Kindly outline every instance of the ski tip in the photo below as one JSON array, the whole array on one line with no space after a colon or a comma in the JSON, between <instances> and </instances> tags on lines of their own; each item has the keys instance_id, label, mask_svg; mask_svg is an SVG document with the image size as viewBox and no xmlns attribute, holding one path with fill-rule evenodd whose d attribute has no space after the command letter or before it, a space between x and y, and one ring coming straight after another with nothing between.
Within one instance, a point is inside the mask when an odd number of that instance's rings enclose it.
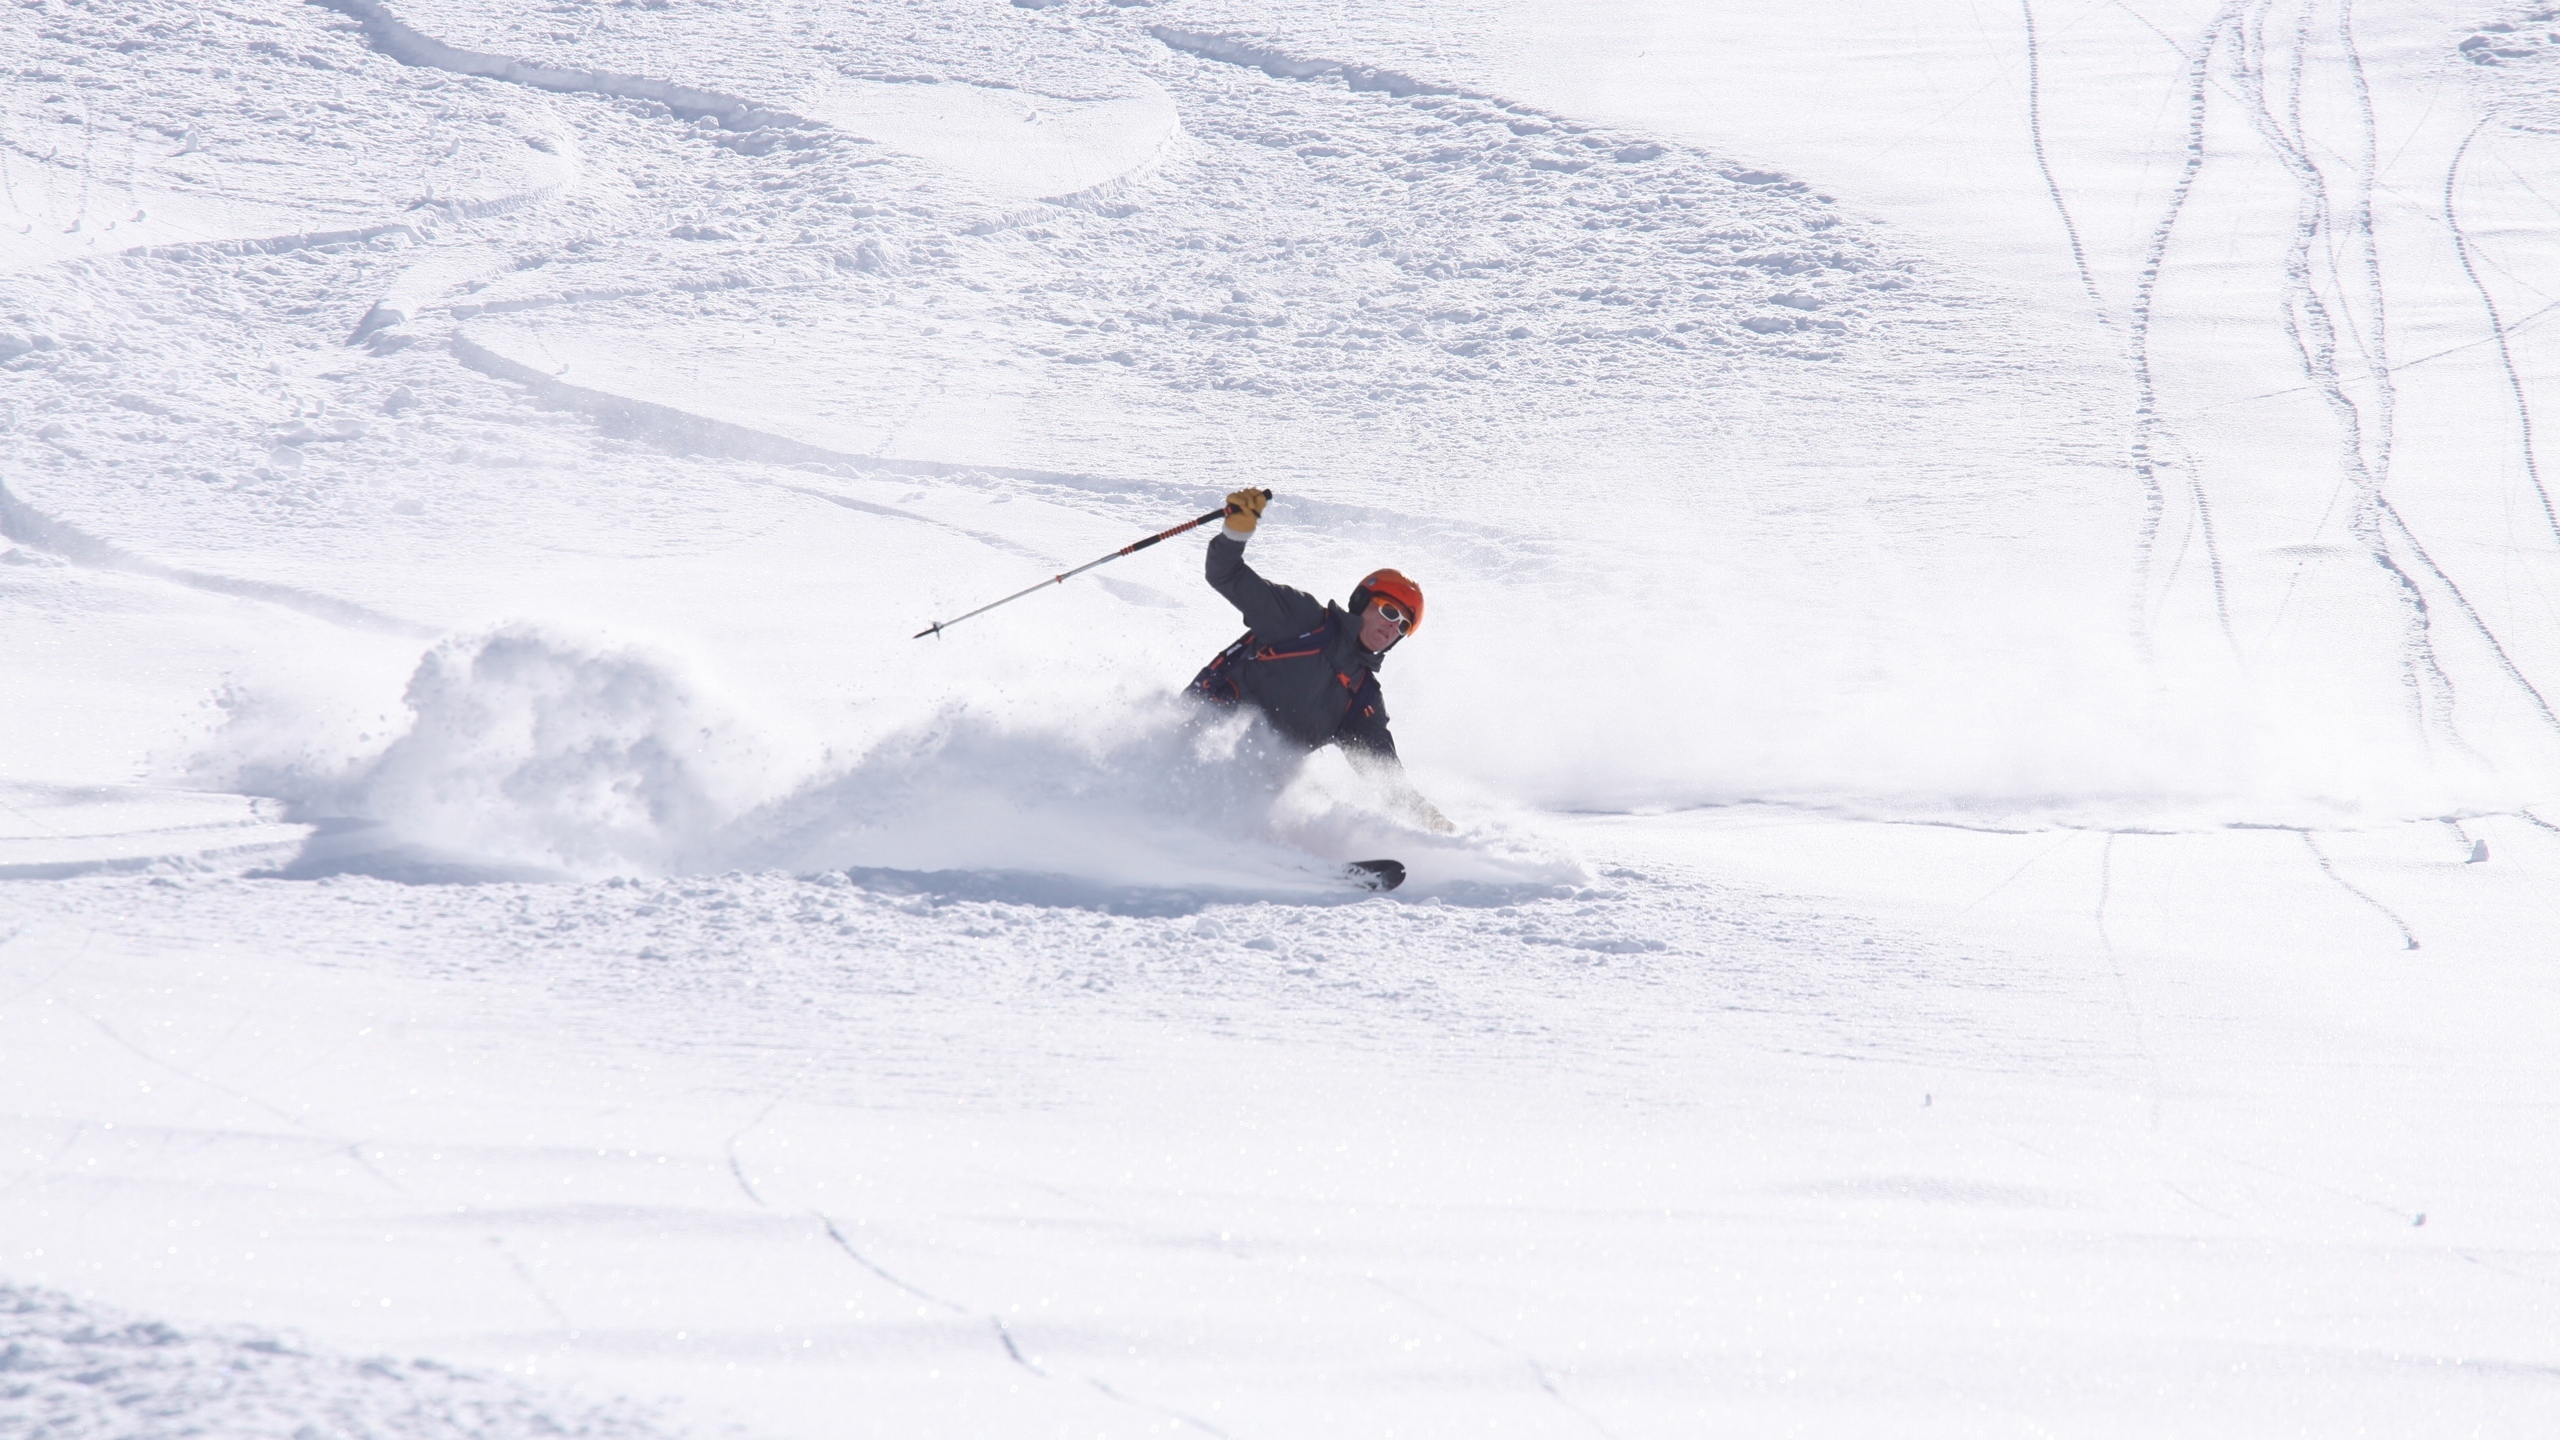
<instances>
[{"instance_id":1,"label":"ski tip","mask_svg":"<svg viewBox=\"0 0 2560 1440\"><path fill-rule=\"evenodd\" d=\"M1350 862L1344 866L1345 877L1356 885L1375 891L1392 891L1401 885L1407 876L1405 866L1399 861L1390 858Z\"/></svg>"}]
</instances>

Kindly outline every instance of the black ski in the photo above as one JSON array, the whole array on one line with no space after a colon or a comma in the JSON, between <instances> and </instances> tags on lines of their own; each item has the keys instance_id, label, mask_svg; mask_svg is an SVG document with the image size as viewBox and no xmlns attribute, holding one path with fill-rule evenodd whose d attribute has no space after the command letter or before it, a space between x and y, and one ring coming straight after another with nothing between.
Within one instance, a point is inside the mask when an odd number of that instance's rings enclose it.
<instances>
[{"instance_id":1,"label":"black ski","mask_svg":"<svg viewBox=\"0 0 2560 1440\"><path fill-rule=\"evenodd\" d=\"M1402 884L1406 877L1405 866L1399 861L1388 858L1348 862L1343 869L1344 877L1357 886L1376 891L1392 891Z\"/></svg>"}]
</instances>

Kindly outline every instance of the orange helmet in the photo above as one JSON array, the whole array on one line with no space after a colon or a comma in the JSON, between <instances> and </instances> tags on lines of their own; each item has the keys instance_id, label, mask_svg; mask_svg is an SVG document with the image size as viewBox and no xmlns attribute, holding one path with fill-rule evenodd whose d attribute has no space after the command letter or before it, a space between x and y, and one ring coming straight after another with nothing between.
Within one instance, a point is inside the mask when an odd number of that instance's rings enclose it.
<instances>
[{"instance_id":1,"label":"orange helmet","mask_svg":"<svg viewBox=\"0 0 2560 1440\"><path fill-rule=\"evenodd\" d=\"M1424 598L1420 586L1399 571L1389 568L1371 572L1353 590L1349 610L1355 616L1364 613L1373 598L1387 598L1403 608L1411 616L1404 632L1408 637L1419 630L1424 612Z\"/></svg>"}]
</instances>

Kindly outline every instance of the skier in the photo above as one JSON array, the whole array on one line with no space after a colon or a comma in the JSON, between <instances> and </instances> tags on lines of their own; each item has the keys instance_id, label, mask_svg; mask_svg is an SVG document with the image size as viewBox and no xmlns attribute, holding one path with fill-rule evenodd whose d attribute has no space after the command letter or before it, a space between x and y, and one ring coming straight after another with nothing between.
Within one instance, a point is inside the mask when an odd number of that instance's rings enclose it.
<instances>
[{"instance_id":1,"label":"skier","mask_svg":"<svg viewBox=\"0 0 2560 1440\"><path fill-rule=\"evenodd\" d=\"M1250 629L1199 672L1187 692L1204 701L1227 706L1251 700L1277 732L1308 751L1338 743L1355 766L1386 790L1394 806L1437 832L1455 827L1411 786L1398 759L1376 673L1388 650L1419 627L1424 607L1420 587L1393 568L1372 572L1353 590L1348 608L1262 578L1243 560L1244 550L1268 501L1267 491L1246 488L1227 497L1224 530L1207 545L1207 582L1239 610Z\"/></svg>"}]
</instances>

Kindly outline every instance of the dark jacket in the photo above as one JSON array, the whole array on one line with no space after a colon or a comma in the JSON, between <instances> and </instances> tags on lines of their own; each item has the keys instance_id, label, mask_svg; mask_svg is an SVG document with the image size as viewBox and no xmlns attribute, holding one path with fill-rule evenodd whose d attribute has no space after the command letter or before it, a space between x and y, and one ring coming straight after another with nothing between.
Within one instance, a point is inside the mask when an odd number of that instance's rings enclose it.
<instances>
[{"instance_id":1,"label":"dark jacket","mask_svg":"<svg viewBox=\"0 0 2560 1440\"><path fill-rule=\"evenodd\" d=\"M1310 749L1332 743L1393 761L1397 755L1375 672L1385 657L1367 650L1358 639L1359 624L1340 605L1264 579L1243 561L1244 543L1221 533L1209 541L1205 566L1208 583L1238 608L1250 630L1194 678L1190 692L1214 701L1254 703L1281 734Z\"/></svg>"}]
</instances>

